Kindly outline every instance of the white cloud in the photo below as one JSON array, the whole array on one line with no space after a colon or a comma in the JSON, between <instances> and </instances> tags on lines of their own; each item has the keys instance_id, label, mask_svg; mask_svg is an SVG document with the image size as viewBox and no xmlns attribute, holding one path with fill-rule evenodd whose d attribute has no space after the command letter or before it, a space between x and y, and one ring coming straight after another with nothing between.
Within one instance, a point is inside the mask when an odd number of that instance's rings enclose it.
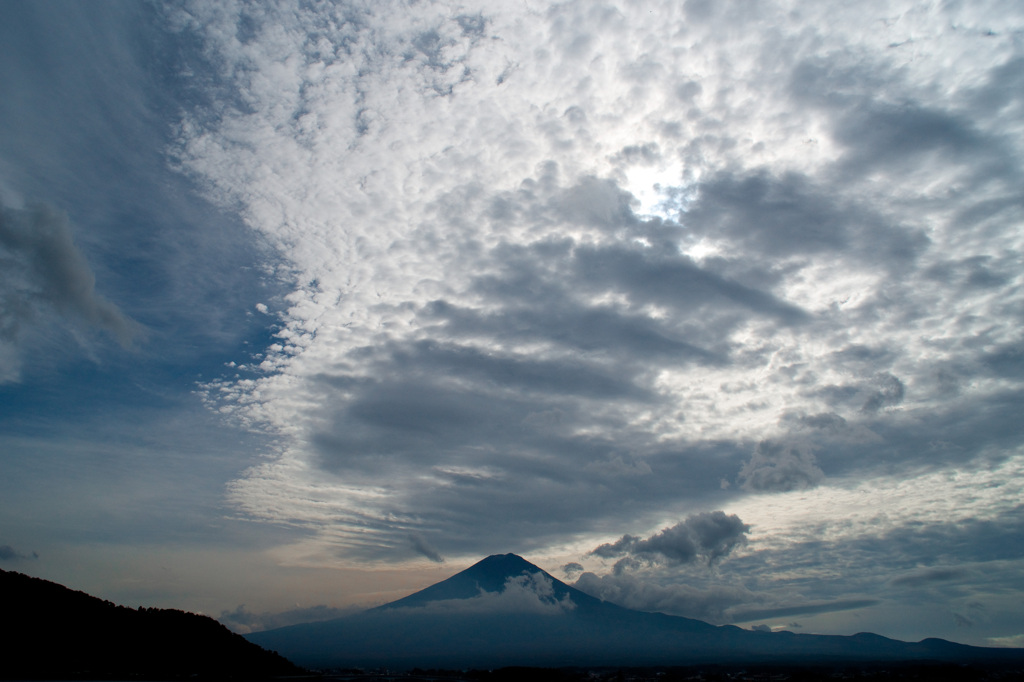
<instances>
[{"instance_id":1,"label":"white cloud","mask_svg":"<svg viewBox=\"0 0 1024 682\"><path fill-rule=\"evenodd\" d=\"M830 482L890 462L896 488L907 471L947 464L981 477L989 455L1002 462L1013 446L1005 410L1023 374L1017 357L1021 272L1010 254L1019 251L1019 100L999 89L1017 49L1009 36L1022 19L1013 7L862 3L828 11L808 3L761 3L754 11L664 3L626 6L573 2L533 9L518 3L448 6L346 3L323 7L195 3L167 11L179 27L202 41L218 95L215 110L185 111L175 152L180 166L223 205L232 207L289 262L292 287L277 342L266 351L259 377L217 380L206 385L211 405L281 437L280 455L251 469L229 487L231 504L250 517L317 530L301 551L308 561L413 557L419 536L438 557L474 553L494 534L535 548L617 524L650 523L735 498L734 511L790 504L798 492L810 499L792 514L828 515ZM906 519L901 505L873 495L875 511ZM661 204L645 194L658 180ZM934 439L955 444L935 455Z\"/></svg>"},{"instance_id":2,"label":"white cloud","mask_svg":"<svg viewBox=\"0 0 1024 682\"><path fill-rule=\"evenodd\" d=\"M1016 648L1024 647L1024 634L1001 637L992 637L988 639L992 646Z\"/></svg>"},{"instance_id":3,"label":"white cloud","mask_svg":"<svg viewBox=\"0 0 1024 682\"><path fill-rule=\"evenodd\" d=\"M573 586L591 595L625 607L642 611L661 612L717 623L729 622L728 610L734 606L757 604L765 598L740 585L714 585L703 589L684 584L663 584L628 573L611 574L600 576L586 571Z\"/></svg>"},{"instance_id":4,"label":"white cloud","mask_svg":"<svg viewBox=\"0 0 1024 682\"><path fill-rule=\"evenodd\" d=\"M758 494L736 501L729 509L751 524L750 542L760 548L782 548L791 543L819 540L840 544L860 537L881 535L894 529L920 527L938 523L960 523L971 520L995 520L1013 512L1024 495L1024 457L1018 455L997 464L967 472L959 466L921 471L916 475L883 475L854 479L835 479L812 490L791 491L784 494Z\"/></svg>"}]
</instances>

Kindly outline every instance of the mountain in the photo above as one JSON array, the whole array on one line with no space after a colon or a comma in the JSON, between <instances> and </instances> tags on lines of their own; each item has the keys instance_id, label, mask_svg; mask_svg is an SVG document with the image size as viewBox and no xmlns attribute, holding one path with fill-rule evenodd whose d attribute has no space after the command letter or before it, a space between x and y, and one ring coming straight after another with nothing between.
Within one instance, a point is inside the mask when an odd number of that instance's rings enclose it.
<instances>
[{"instance_id":1,"label":"mountain","mask_svg":"<svg viewBox=\"0 0 1024 682\"><path fill-rule=\"evenodd\" d=\"M0 592L4 622L3 655L0 665L0 679L168 679L186 677L225 679L242 678L251 680L298 674L304 672L274 652L264 650L210 618L176 610L149 608L133 609L117 605L55 583L14 572L0 570Z\"/></svg>"},{"instance_id":2,"label":"mountain","mask_svg":"<svg viewBox=\"0 0 1024 682\"><path fill-rule=\"evenodd\" d=\"M397 609L425 608L431 605L438 609L438 603L454 608L459 605L450 602L457 600L480 599L482 594L502 594L513 580L514 590L518 579L522 581L524 576L542 576L545 584L551 585L551 595L537 595L540 602L557 603L569 598L576 607L606 609L621 611L625 609L600 600L563 583L533 564L514 554L491 555L459 573L449 578L406 597L373 609L375 611L387 611ZM536 585L536 580L524 581Z\"/></svg>"},{"instance_id":3,"label":"mountain","mask_svg":"<svg viewBox=\"0 0 1024 682\"><path fill-rule=\"evenodd\" d=\"M559 581L516 554L492 555L458 574L404 598L358 614L333 620L292 626L246 635L250 641L278 651L304 666L319 668L497 668L513 666L641 666L746 663L925 661L969 661L1024 662L1023 650L976 648L931 638L912 644L864 632L850 637L747 631L734 626L714 626L698 620L631 610L595 598Z\"/></svg>"}]
</instances>

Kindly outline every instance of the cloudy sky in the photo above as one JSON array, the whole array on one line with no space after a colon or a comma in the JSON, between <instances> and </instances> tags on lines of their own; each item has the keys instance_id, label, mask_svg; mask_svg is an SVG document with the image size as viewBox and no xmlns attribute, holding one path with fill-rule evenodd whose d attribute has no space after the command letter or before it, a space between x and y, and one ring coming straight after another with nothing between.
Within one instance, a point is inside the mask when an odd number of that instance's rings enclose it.
<instances>
[{"instance_id":1,"label":"cloudy sky","mask_svg":"<svg viewBox=\"0 0 1024 682\"><path fill-rule=\"evenodd\" d=\"M0 11L0 565L125 603L201 610L242 631L389 601L447 576L490 553L516 552L591 593L624 605L739 625L846 634L867 630L907 640L938 636L974 644L1024 646L1024 13L1018 2L593 1L589 2L182 2L5 2Z\"/></svg>"}]
</instances>

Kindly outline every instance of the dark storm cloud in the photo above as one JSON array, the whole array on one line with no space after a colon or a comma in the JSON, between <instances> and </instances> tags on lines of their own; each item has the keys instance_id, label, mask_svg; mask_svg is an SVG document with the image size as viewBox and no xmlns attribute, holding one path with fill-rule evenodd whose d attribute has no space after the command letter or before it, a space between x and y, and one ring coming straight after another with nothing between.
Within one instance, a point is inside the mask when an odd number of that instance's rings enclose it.
<instances>
[{"instance_id":1,"label":"dark storm cloud","mask_svg":"<svg viewBox=\"0 0 1024 682\"><path fill-rule=\"evenodd\" d=\"M625 557L650 563L684 564L693 562L700 558L710 563L729 554L736 547L746 541L745 534L751 529L734 514L727 516L723 511L701 513L690 516L682 522L646 539L626 534L615 542L603 544L591 551L592 555L607 558Z\"/></svg>"},{"instance_id":2,"label":"dark storm cloud","mask_svg":"<svg viewBox=\"0 0 1024 682\"><path fill-rule=\"evenodd\" d=\"M10 340L17 338L24 327L44 311L54 311L73 320L80 320L111 333L122 345L129 345L139 330L138 325L124 315L118 307L97 293L95 277L86 259L74 242L69 223L65 215L47 206L38 206L24 211L0 206L0 262L3 266L0 276L0 296L3 304L0 308L0 335Z\"/></svg>"}]
</instances>

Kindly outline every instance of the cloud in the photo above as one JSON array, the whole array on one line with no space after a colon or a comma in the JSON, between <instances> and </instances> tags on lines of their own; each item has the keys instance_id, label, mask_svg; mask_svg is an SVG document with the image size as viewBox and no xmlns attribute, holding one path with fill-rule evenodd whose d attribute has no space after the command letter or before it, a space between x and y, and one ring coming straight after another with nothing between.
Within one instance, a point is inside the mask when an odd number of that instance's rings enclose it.
<instances>
[{"instance_id":1,"label":"cloud","mask_svg":"<svg viewBox=\"0 0 1024 682\"><path fill-rule=\"evenodd\" d=\"M413 534L409 538L414 550L421 555L436 563L444 563L444 558L419 535Z\"/></svg>"},{"instance_id":2,"label":"cloud","mask_svg":"<svg viewBox=\"0 0 1024 682\"><path fill-rule=\"evenodd\" d=\"M4 265L0 279L0 311L0 342L13 345L45 315L55 314L74 324L81 323L107 331L123 346L129 346L140 331L139 325L123 314L120 309L95 291L95 277L85 257L73 241L70 225L65 215L48 206L39 205L29 209L16 209L0 205L0 262Z\"/></svg>"},{"instance_id":3,"label":"cloud","mask_svg":"<svg viewBox=\"0 0 1024 682\"><path fill-rule=\"evenodd\" d=\"M748 252L759 252L778 258L822 254L826 259L835 255L867 259L893 267L906 267L910 259L927 247L927 239L920 231L891 223L884 217L863 206L843 204L829 187L816 187L809 177L792 172L776 177L766 169L759 169L747 175L740 176L724 171L700 184L698 198L686 212L684 224L700 234L728 240Z\"/></svg>"},{"instance_id":4,"label":"cloud","mask_svg":"<svg viewBox=\"0 0 1024 682\"><path fill-rule=\"evenodd\" d=\"M969 575L969 572L963 569L955 568L933 568L921 571L917 571L896 577L891 580L890 584L894 586L909 587L923 587L938 582L944 582L963 578Z\"/></svg>"},{"instance_id":5,"label":"cloud","mask_svg":"<svg viewBox=\"0 0 1024 682\"><path fill-rule=\"evenodd\" d=\"M797 444L763 441L758 444L752 457L739 472L739 479L746 490L781 492L804 489L815 486L823 480L824 474L818 465L812 452L805 446Z\"/></svg>"},{"instance_id":6,"label":"cloud","mask_svg":"<svg viewBox=\"0 0 1024 682\"><path fill-rule=\"evenodd\" d=\"M812 428L823 429L837 430L845 427L847 423L845 419L834 413L831 412L805 416L800 419L803 424Z\"/></svg>"},{"instance_id":7,"label":"cloud","mask_svg":"<svg viewBox=\"0 0 1024 682\"><path fill-rule=\"evenodd\" d=\"M19 552L9 545L2 545L0 548L0 561L17 561L27 559L37 559L38 555L35 551L28 555Z\"/></svg>"},{"instance_id":8,"label":"cloud","mask_svg":"<svg viewBox=\"0 0 1024 682\"><path fill-rule=\"evenodd\" d=\"M1004 509L993 506L983 518L968 515L958 519L929 519L928 523L908 524L894 527L876 535L865 535L855 541L855 547L866 552L879 552L884 547L890 547L886 551L903 561L943 560L947 565L917 572L895 578L892 584L904 587L918 587L933 583L964 577L968 569L957 568L955 562L992 562L1004 560L1016 560L1020 558L1020 548L1014 540L1024 529L1024 505L1016 504L1016 497L1003 502Z\"/></svg>"},{"instance_id":9,"label":"cloud","mask_svg":"<svg viewBox=\"0 0 1024 682\"><path fill-rule=\"evenodd\" d=\"M629 608L643 611L668 613L715 623L729 622L728 611L738 605L760 602L764 597L738 585L711 585L704 589L685 584L661 584L653 580L639 577L631 573L616 573L600 576L590 572L584 572L573 586L592 596Z\"/></svg>"},{"instance_id":10,"label":"cloud","mask_svg":"<svg viewBox=\"0 0 1024 682\"><path fill-rule=\"evenodd\" d=\"M992 645L998 647L1002 647L1019 648L1024 647L1024 634L1018 634L1014 635L1001 637L989 637L988 642Z\"/></svg>"},{"instance_id":11,"label":"cloud","mask_svg":"<svg viewBox=\"0 0 1024 682\"><path fill-rule=\"evenodd\" d=\"M584 571L584 567L579 562L570 562L561 567L565 576L569 579L574 580Z\"/></svg>"},{"instance_id":12,"label":"cloud","mask_svg":"<svg viewBox=\"0 0 1024 682\"><path fill-rule=\"evenodd\" d=\"M721 544L684 523L648 538L624 536L603 549L621 567L733 556L733 541L798 516L831 518L829 492L883 469L910 482L950 467L969 477L1013 456L1018 443L1020 293L1017 234L1021 179L1014 49L1007 37L985 35L990 9L952 5L897 13L899 20L880 20L875 7L843 7L838 18L812 5L759 4L756 15L708 5L600 11L572 1L537 12L519 4L470 6L456 17L432 5L344 11L343 6L215 10L201 3L168 7L169 22L204 55L218 104L183 111L173 151L180 168L220 206L232 208L289 263L277 343L264 349L257 376L223 376L204 385L210 405L280 438L280 455L246 471L229 485L229 503L246 517L315 532L321 555L354 561L469 556L499 538L526 551L562 546L565 539L748 502L738 526L723 529ZM880 536L941 515L929 501L917 500L925 519L895 500L872 495ZM763 538L768 547L822 560L815 529L793 521L792 534ZM935 50L893 46L927 33ZM940 484L952 499L965 499L952 478ZM827 531L848 539L854 533L830 520ZM409 539L431 538L426 555Z\"/></svg>"},{"instance_id":13,"label":"cloud","mask_svg":"<svg viewBox=\"0 0 1024 682\"><path fill-rule=\"evenodd\" d=\"M74 243L69 223L65 215L44 204L33 208L21 210L0 206L0 249L6 265L3 285L6 315L0 329L5 337L12 338L19 333L21 327L38 307L45 306L64 314L75 316L110 333L123 345L128 345L137 333L137 325L123 315L117 307L95 292L95 278L84 256Z\"/></svg>"},{"instance_id":14,"label":"cloud","mask_svg":"<svg viewBox=\"0 0 1024 682\"><path fill-rule=\"evenodd\" d=\"M974 627L974 621L967 617L961 614L955 612L952 614L956 623L957 627Z\"/></svg>"},{"instance_id":15,"label":"cloud","mask_svg":"<svg viewBox=\"0 0 1024 682\"><path fill-rule=\"evenodd\" d=\"M581 247L576 256L581 283L590 288L606 287L610 284L614 285L638 303L660 303L680 311L703 310L714 311L735 306L757 314L773 317L786 324L800 323L808 317L805 311L761 289L749 286L700 266L689 258L632 248L616 247L603 248Z\"/></svg>"},{"instance_id":16,"label":"cloud","mask_svg":"<svg viewBox=\"0 0 1024 682\"><path fill-rule=\"evenodd\" d=\"M903 384L898 378L887 373L876 376L873 382L876 389L868 398L862 407L863 412L876 412L881 409L898 405L903 401L905 389Z\"/></svg>"},{"instance_id":17,"label":"cloud","mask_svg":"<svg viewBox=\"0 0 1024 682\"><path fill-rule=\"evenodd\" d=\"M22 193L67 209L74 223L41 209L5 209L0 242L0 381L14 381L20 363L62 363L96 334L124 340L130 314L151 332L137 363L95 363L88 372L23 372L46 380L15 386L0 414L21 453L6 488L29 501L20 483L67 466L41 467L30 441L82 404L111 439L72 429L89 444L52 441L52 452L100 452L119 495L78 495L114 514L89 533L148 535L170 523L161 505L113 504L181 468L174 458L131 456L122 432L91 397L135 404L139 389L164 402L197 380L212 422L227 419L250 432L241 451L234 431L210 435L225 454L190 470L210 499L184 516L194 521L226 488L228 515L255 521L286 566L449 560L512 549L564 564L563 548L611 543L604 589L652 606L668 604L673 589L681 611L712 614L878 598L886 607L814 619L813 627L929 610L956 636L954 613L972 621L975 641L995 633L967 605L976 600L997 613L1019 590L1020 406L1024 397L1020 232L1023 174L1020 12L1012 3L850 3L840 6L767 0L752 8L710 3L469 3L454 13L445 3L181 2L54 12L46 4L3 7L0 76L11 94L0 102L3 201L13 207ZM606 535L705 509L730 509L750 530L723 529L724 545L683 524L646 537ZM195 452L151 428L140 452ZM719 583L753 592L712 595Z\"/></svg>"},{"instance_id":18,"label":"cloud","mask_svg":"<svg viewBox=\"0 0 1024 682\"><path fill-rule=\"evenodd\" d=\"M246 634L252 632L258 632L303 623L329 620L342 617L356 613L359 609L351 608L343 609L321 605L292 609L280 612L265 612L255 613L248 610L243 604L230 611L224 610L216 619L237 633Z\"/></svg>"},{"instance_id":19,"label":"cloud","mask_svg":"<svg viewBox=\"0 0 1024 682\"><path fill-rule=\"evenodd\" d=\"M737 547L745 542L745 534L751 529L734 514L727 516L722 510L697 514L646 539L626 534L615 542L603 544L591 551L591 555L607 558L625 557L650 563L684 564L694 562L699 558L711 563L727 555Z\"/></svg>"},{"instance_id":20,"label":"cloud","mask_svg":"<svg viewBox=\"0 0 1024 682\"><path fill-rule=\"evenodd\" d=\"M878 599L846 599L823 603L815 603L759 609L736 610L730 613L731 621L740 623L758 620L796 615L814 615L866 608L881 603Z\"/></svg>"}]
</instances>

